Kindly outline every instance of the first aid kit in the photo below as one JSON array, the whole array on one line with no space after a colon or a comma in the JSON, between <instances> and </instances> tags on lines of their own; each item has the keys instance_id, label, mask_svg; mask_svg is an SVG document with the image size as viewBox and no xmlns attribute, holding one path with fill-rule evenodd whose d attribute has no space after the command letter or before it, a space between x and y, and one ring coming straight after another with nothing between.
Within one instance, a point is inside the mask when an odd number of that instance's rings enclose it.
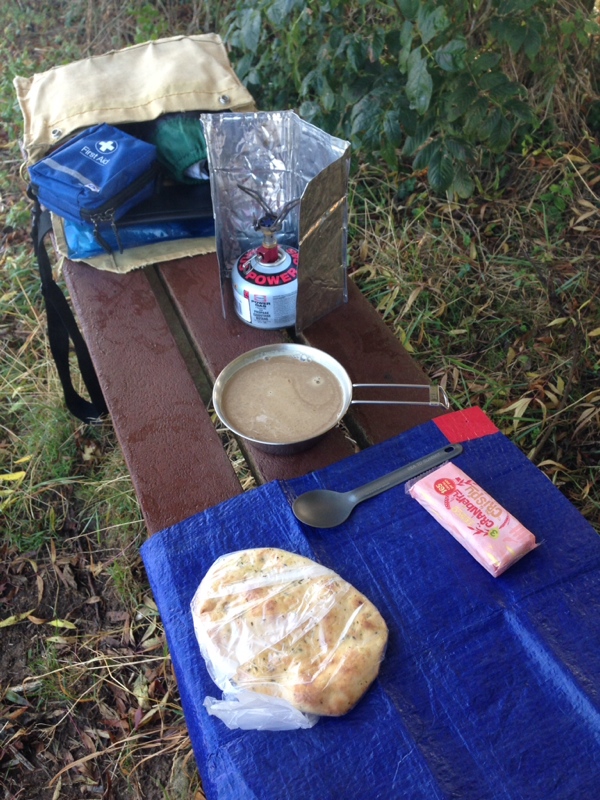
<instances>
[{"instance_id":1,"label":"first aid kit","mask_svg":"<svg viewBox=\"0 0 600 800\"><path fill-rule=\"evenodd\" d=\"M42 205L63 218L75 223L84 222L92 226L94 237L104 250L111 253L112 249L105 232L112 231L121 250L116 222L135 206L153 194L158 170L156 146L132 136L111 125L102 123L85 130L29 168L32 191Z\"/></svg>"}]
</instances>

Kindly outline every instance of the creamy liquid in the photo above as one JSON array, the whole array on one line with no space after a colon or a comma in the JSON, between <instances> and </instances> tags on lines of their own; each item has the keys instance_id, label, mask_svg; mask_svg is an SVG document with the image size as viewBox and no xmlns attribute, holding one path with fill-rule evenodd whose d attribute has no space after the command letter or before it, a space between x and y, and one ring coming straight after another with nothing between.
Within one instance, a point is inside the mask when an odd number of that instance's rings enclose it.
<instances>
[{"instance_id":1,"label":"creamy liquid","mask_svg":"<svg viewBox=\"0 0 600 800\"><path fill-rule=\"evenodd\" d=\"M221 405L224 415L230 426L246 437L268 443L289 443L302 441L324 433L338 421L344 406L344 394L338 379L325 367L313 361L283 355L260 359L243 367L232 376L224 388Z\"/></svg>"}]
</instances>

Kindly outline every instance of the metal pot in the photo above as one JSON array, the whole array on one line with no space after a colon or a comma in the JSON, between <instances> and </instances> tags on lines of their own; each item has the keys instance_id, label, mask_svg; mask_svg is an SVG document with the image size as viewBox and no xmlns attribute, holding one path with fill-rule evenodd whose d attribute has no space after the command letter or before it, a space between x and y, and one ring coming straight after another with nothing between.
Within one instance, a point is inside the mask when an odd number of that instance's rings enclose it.
<instances>
[{"instance_id":1,"label":"metal pot","mask_svg":"<svg viewBox=\"0 0 600 800\"><path fill-rule=\"evenodd\" d=\"M439 406L449 409L448 398L444 390L438 386L411 384L353 384L347 372L338 361L322 350L302 344L282 343L258 347L243 354L228 364L220 373L213 387L212 400L214 409L222 423L237 436L245 440L258 449L274 454L289 455L303 451L320 441L326 433L337 425L345 415L352 404L418 405ZM328 370L334 377L339 385L342 395L341 407L335 420L327 429L315 436L291 442L264 441L252 437L238 427L229 419L223 407L223 398L227 385L236 372L252 363L277 356L291 356L303 361L313 361ZM352 396L354 388L384 388L421 389L429 392L429 400L418 401L406 400L377 400L357 399Z\"/></svg>"}]
</instances>

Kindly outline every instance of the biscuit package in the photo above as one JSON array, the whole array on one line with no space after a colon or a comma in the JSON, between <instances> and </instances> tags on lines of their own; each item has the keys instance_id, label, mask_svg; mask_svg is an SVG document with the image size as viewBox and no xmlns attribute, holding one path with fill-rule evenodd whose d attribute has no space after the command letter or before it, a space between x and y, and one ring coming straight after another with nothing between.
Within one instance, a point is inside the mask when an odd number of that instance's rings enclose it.
<instances>
[{"instance_id":1,"label":"biscuit package","mask_svg":"<svg viewBox=\"0 0 600 800\"><path fill-rule=\"evenodd\" d=\"M210 676L223 692L223 700L207 698L204 704L209 713L220 718L231 728L278 730L313 726L321 716L340 716L348 712L361 698L377 676L387 642L387 627L378 610L367 598L334 572L307 558L276 548L256 548L223 555L213 564L199 586L190 605L196 636Z\"/></svg>"},{"instance_id":2,"label":"biscuit package","mask_svg":"<svg viewBox=\"0 0 600 800\"><path fill-rule=\"evenodd\" d=\"M537 546L535 536L466 474L450 461L407 486L407 491L494 577L499 576L517 561Z\"/></svg>"}]
</instances>

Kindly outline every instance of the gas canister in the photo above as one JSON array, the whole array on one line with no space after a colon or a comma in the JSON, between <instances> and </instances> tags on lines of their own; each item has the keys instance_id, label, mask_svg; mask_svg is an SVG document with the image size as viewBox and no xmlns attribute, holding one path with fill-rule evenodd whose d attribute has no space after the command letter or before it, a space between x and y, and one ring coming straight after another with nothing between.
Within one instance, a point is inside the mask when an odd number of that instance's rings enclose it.
<instances>
[{"instance_id":1,"label":"gas canister","mask_svg":"<svg viewBox=\"0 0 600 800\"><path fill-rule=\"evenodd\" d=\"M264 261L261 252L261 248L255 248L246 252L238 259L232 279L235 311L242 320L253 326L268 329L288 327L294 325L296 316L298 250L291 247L277 246L277 259L269 263Z\"/></svg>"},{"instance_id":2,"label":"gas canister","mask_svg":"<svg viewBox=\"0 0 600 800\"><path fill-rule=\"evenodd\" d=\"M243 253L237 261L232 274L234 308L238 317L251 326L266 329L284 328L295 324L297 295L299 251L293 247L278 245L275 234L282 228L282 221L292 208L299 203L300 199L290 201L277 211L273 211L256 191L239 184L239 188L257 200L266 213L254 222L254 228L262 233L262 243L257 247Z\"/></svg>"}]
</instances>

